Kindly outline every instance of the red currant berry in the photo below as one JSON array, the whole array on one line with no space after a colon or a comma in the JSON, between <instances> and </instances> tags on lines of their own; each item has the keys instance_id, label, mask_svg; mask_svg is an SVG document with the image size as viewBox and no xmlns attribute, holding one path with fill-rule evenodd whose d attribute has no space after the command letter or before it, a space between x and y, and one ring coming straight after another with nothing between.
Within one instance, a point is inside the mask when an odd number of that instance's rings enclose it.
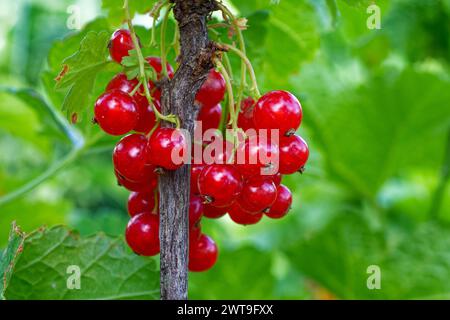
<instances>
[{"instance_id":1,"label":"red currant berry","mask_svg":"<svg viewBox=\"0 0 450 320\"><path fill-rule=\"evenodd\" d=\"M255 127L253 119L253 111L255 104L255 102L253 98L249 97L242 101L240 111L238 118L238 127L244 130L245 131L249 129L254 129Z\"/></svg>"},{"instance_id":2,"label":"red currant berry","mask_svg":"<svg viewBox=\"0 0 450 320\"><path fill-rule=\"evenodd\" d=\"M217 219L222 217L227 213L228 209L228 207L223 208L219 208L212 206L208 205L204 205L203 208L203 215L208 218L213 219Z\"/></svg>"},{"instance_id":3,"label":"red currant berry","mask_svg":"<svg viewBox=\"0 0 450 320\"><path fill-rule=\"evenodd\" d=\"M157 128L148 141L148 162L157 167L161 167L168 170L175 170L181 167L184 163L184 156L187 149L186 139L185 138L181 131L173 128Z\"/></svg>"},{"instance_id":4,"label":"red currant berry","mask_svg":"<svg viewBox=\"0 0 450 320\"><path fill-rule=\"evenodd\" d=\"M156 117L152 107L148 102L144 104L138 104L138 109L139 119L134 129L135 131L143 133L148 134L151 130L156 124ZM152 100L155 105L156 109L160 112L161 112L161 108L160 103L158 100Z\"/></svg>"},{"instance_id":5,"label":"red currant berry","mask_svg":"<svg viewBox=\"0 0 450 320\"><path fill-rule=\"evenodd\" d=\"M98 98L96 102L94 112L95 116L95 120L105 132L111 135L122 135L127 133L134 128L138 121L138 116L137 107L132 97L122 91L114 90L105 93Z\"/></svg>"},{"instance_id":6,"label":"red currant berry","mask_svg":"<svg viewBox=\"0 0 450 320\"><path fill-rule=\"evenodd\" d=\"M233 221L238 224L243 225L252 225L258 223L262 218L263 214L262 212L254 213L249 212L245 210L236 202L230 208L228 212L229 215L232 220Z\"/></svg>"},{"instance_id":7,"label":"red currant berry","mask_svg":"<svg viewBox=\"0 0 450 320\"><path fill-rule=\"evenodd\" d=\"M127 76L123 73L119 73L109 82L106 88L106 92L114 90L119 90L129 94L130 94L140 82L136 79L128 80ZM149 104L145 96L144 89L142 84L133 97L137 105L144 104Z\"/></svg>"},{"instance_id":8,"label":"red currant berry","mask_svg":"<svg viewBox=\"0 0 450 320\"><path fill-rule=\"evenodd\" d=\"M288 212L291 206L292 202L292 195L290 191L286 186L282 185L280 185L277 189L277 196L276 200L268 212L265 213L266 215L267 216L274 219L278 219L284 217Z\"/></svg>"},{"instance_id":9,"label":"red currant berry","mask_svg":"<svg viewBox=\"0 0 450 320\"><path fill-rule=\"evenodd\" d=\"M116 145L113 152L113 161L115 170L128 180L135 181L139 181L143 178L147 157L147 146L148 140L143 134L131 134L122 138Z\"/></svg>"},{"instance_id":10,"label":"red currant berry","mask_svg":"<svg viewBox=\"0 0 450 320\"><path fill-rule=\"evenodd\" d=\"M281 184L282 178L282 177L281 173L278 173L270 177L274 183L277 187Z\"/></svg>"},{"instance_id":11,"label":"red currant berry","mask_svg":"<svg viewBox=\"0 0 450 320\"><path fill-rule=\"evenodd\" d=\"M119 29L114 32L111 38L108 46L111 58L117 62L121 64L122 58L129 55L129 50L132 50L134 47L130 31L123 29Z\"/></svg>"},{"instance_id":12,"label":"red currant berry","mask_svg":"<svg viewBox=\"0 0 450 320\"><path fill-rule=\"evenodd\" d=\"M189 213L189 224L190 228L191 228L200 221L201 218L203 214L203 203L202 199L198 196L191 196L190 200Z\"/></svg>"},{"instance_id":13,"label":"red currant berry","mask_svg":"<svg viewBox=\"0 0 450 320\"><path fill-rule=\"evenodd\" d=\"M262 96L257 102L253 112L255 126L259 129L280 129L280 135L284 135L289 132L297 130L301 123L302 117L302 109L300 103L295 96L288 92L284 91L271 91Z\"/></svg>"},{"instance_id":14,"label":"red currant berry","mask_svg":"<svg viewBox=\"0 0 450 320\"><path fill-rule=\"evenodd\" d=\"M157 79L155 80L160 80L162 77L162 62L160 57L150 56L145 58L146 60L154 70L155 71L157 75ZM167 62L166 64L166 68L168 75L169 79L172 79L174 75L174 70L172 66Z\"/></svg>"},{"instance_id":15,"label":"red currant berry","mask_svg":"<svg viewBox=\"0 0 450 320\"><path fill-rule=\"evenodd\" d=\"M240 197L238 201L241 208L248 212L257 213L270 208L275 201L277 196L277 189L274 183L269 179L265 177L259 176L255 176L250 178L246 182L241 193Z\"/></svg>"},{"instance_id":16,"label":"red currant berry","mask_svg":"<svg viewBox=\"0 0 450 320\"><path fill-rule=\"evenodd\" d=\"M217 260L218 254L218 249L216 243L209 237L203 234L202 234L198 240L189 245L189 270L195 272L200 272L205 271L213 267Z\"/></svg>"},{"instance_id":17,"label":"red currant berry","mask_svg":"<svg viewBox=\"0 0 450 320\"><path fill-rule=\"evenodd\" d=\"M204 159L202 160L207 164L226 164L231 162L234 149L234 145L231 141L227 140L223 140L222 137L216 137L213 142L209 143L205 148L203 152Z\"/></svg>"},{"instance_id":18,"label":"red currant berry","mask_svg":"<svg viewBox=\"0 0 450 320\"><path fill-rule=\"evenodd\" d=\"M117 172L116 170L114 171L117 179L118 184L123 187L130 191L143 192L150 192L154 190L157 186L158 182L158 176L154 173L155 167L151 166L146 166L144 176L142 180L138 181L132 181L128 180Z\"/></svg>"},{"instance_id":19,"label":"red currant berry","mask_svg":"<svg viewBox=\"0 0 450 320\"><path fill-rule=\"evenodd\" d=\"M196 96L196 101L199 106L207 108L210 108L220 103L223 99L225 94L226 88L226 84L222 74L213 69L211 69L205 81L202 86L199 90Z\"/></svg>"},{"instance_id":20,"label":"red currant berry","mask_svg":"<svg viewBox=\"0 0 450 320\"><path fill-rule=\"evenodd\" d=\"M203 169L204 167L204 165L197 164L193 164L192 163L191 168L190 187L191 193L195 195L197 195L199 194L198 185L198 177Z\"/></svg>"},{"instance_id":21,"label":"red currant berry","mask_svg":"<svg viewBox=\"0 0 450 320\"><path fill-rule=\"evenodd\" d=\"M159 216L149 212L145 212L132 217L127 226L125 236L126 236L126 240L129 246L136 254L146 256L152 256L156 255L160 252L159 231Z\"/></svg>"},{"instance_id":22,"label":"red currant berry","mask_svg":"<svg viewBox=\"0 0 450 320\"><path fill-rule=\"evenodd\" d=\"M208 108L202 107L201 106L197 119L198 122L201 122L202 128L202 136L206 131L207 130L214 129L218 129L218 128L220 124L222 113L222 108L220 104Z\"/></svg>"},{"instance_id":23,"label":"red currant berry","mask_svg":"<svg viewBox=\"0 0 450 320\"><path fill-rule=\"evenodd\" d=\"M203 199L209 204L216 207L225 207L231 205L238 197L242 189L242 178L240 174L233 166L221 164L207 165L200 174L198 180L198 188Z\"/></svg>"},{"instance_id":24,"label":"red currant berry","mask_svg":"<svg viewBox=\"0 0 450 320\"><path fill-rule=\"evenodd\" d=\"M269 175L274 166L277 167L277 163L279 160L279 148L276 144L256 136L252 136L242 144L241 143L238 149L237 158L238 167L242 175L246 178L257 175Z\"/></svg>"},{"instance_id":25,"label":"red currant berry","mask_svg":"<svg viewBox=\"0 0 450 320\"><path fill-rule=\"evenodd\" d=\"M138 214L145 212L152 212L155 206L155 192L133 192L129 195L127 207L129 215L132 217Z\"/></svg>"},{"instance_id":26,"label":"red currant berry","mask_svg":"<svg viewBox=\"0 0 450 320\"><path fill-rule=\"evenodd\" d=\"M298 171L302 172L307 161L309 157L309 149L306 143L300 136L296 135L292 135L288 137L282 137L280 140L280 156L279 169L280 173L285 174L292 174Z\"/></svg>"},{"instance_id":27,"label":"red currant berry","mask_svg":"<svg viewBox=\"0 0 450 320\"><path fill-rule=\"evenodd\" d=\"M194 225L189 229L189 243L191 244L198 241L201 235L201 225L202 224L198 223Z\"/></svg>"}]
</instances>

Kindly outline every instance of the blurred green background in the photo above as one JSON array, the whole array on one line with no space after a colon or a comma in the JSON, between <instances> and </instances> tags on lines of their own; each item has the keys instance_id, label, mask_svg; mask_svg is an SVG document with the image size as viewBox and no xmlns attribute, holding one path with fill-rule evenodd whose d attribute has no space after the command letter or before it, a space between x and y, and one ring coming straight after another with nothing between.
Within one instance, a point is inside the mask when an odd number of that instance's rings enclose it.
<instances>
[{"instance_id":1,"label":"blurred green background","mask_svg":"<svg viewBox=\"0 0 450 320\"><path fill-rule=\"evenodd\" d=\"M203 230L218 242L220 253L218 264L209 272L190 275L190 299L386 299L450 298L450 190L447 186L450 161L450 0L401 0L379 1L337 0L232 1L233 11L248 18L249 28L245 32L249 56L254 64L261 90L289 89L301 99L305 116L299 132L308 141L312 154L306 174L285 177L283 181L295 193L291 214L279 221L264 219L259 225L248 227L236 226L227 219L203 221ZM126 208L127 192L116 185L111 160L111 151L117 139L104 137L89 121L94 100L117 69L106 70L97 80L86 112L76 126L69 125L60 110L65 92L55 92L53 80L60 71L62 60L76 51L87 30L111 32L120 25L117 13L122 1L76 1L0 1L0 248L5 248L13 219L27 233L40 227L64 224L86 236L101 232L121 238L128 219ZM47 289L55 278L42 276L34 281L13 273L9 294L11 298L37 298L56 297ZM367 7L375 2L381 10L381 29L369 29ZM381 271L381 289L369 291L367 267L377 265ZM44 174L49 173L35 189L11 197L11 193ZM68 29L74 11L78 10L82 31ZM145 26L137 29L142 39L149 39L148 18L140 17ZM27 268L29 272L46 273L44 264ZM78 295L61 297L105 298L81 291ZM128 287L129 297L141 297ZM109 298L128 297L119 293Z\"/></svg>"}]
</instances>

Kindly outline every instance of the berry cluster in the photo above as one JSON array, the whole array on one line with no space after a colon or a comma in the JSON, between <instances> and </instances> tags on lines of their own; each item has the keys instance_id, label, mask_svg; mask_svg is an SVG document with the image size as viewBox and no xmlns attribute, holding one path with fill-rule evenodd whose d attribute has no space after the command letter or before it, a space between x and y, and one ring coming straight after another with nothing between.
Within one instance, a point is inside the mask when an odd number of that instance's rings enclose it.
<instances>
[{"instance_id":1,"label":"berry cluster","mask_svg":"<svg viewBox=\"0 0 450 320\"><path fill-rule=\"evenodd\" d=\"M292 203L292 195L289 189L281 184L282 176L302 171L309 157L308 146L302 138L295 134L302 121L302 109L298 100L287 91L272 91L260 96L244 98L238 105L235 121L222 110L221 104L227 91L227 75L212 69L196 96L195 103L199 108L195 135L206 136L208 131L213 131L212 138L202 140L194 139L194 144L200 145L201 157L193 152L191 170L191 194L189 210L189 271L204 271L210 269L217 261L218 251L216 243L201 231L201 217L216 219L228 214L235 223L245 225L257 224L265 214L268 218L279 219L286 215ZM164 73L171 79L175 71L169 63L164 66L160 57L146 57L145 66L153 69L154 78L143 82L141 77L129 79L125 73L119 73L109 82L104 93L95 101L94 120L108 135L123 136L115 147L113 153L113 162L118 184L131 191L128 201L128 211L131 218L126 229L126 240L131 249L139 255L152 256L160 253L159 228L159 205L158 176L168 170L176 170L188 162L187 157L192 154L189 148L196 149L189 144L184 133L177 127L161 127L160 122L169 118L161 114L161 92L158 84ZM120 29L113 33L109 47L111 59L119 63L134 49L132 34L127 30ZM231 128L231 138L218 136L218 129L224 118L229 120ZM266 138L266 132L272 132L270 139Z\"/></svg>"}]
</instances>

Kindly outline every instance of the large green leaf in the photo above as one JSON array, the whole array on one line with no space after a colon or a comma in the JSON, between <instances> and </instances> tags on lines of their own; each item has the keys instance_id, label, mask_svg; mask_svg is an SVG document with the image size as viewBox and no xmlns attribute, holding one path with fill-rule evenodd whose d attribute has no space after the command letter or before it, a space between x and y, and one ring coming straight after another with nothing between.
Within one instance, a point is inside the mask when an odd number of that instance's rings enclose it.
<instances>
[{"instance_id":1,"label":"large green leaf","mask_svg":"<svg viewBox=\"0 0 450 320\"><path fill-rule=\"evenodd\" d=\"M305 69L297 84L306 94L306 121L312 125L317 141L321 142L332 173L337 175L356 192L369 198L373 198L380 188L392 175L413 167L428 167L437 168L441 161L447 132L450 122L450 109L445 107L450 98L449 82L435 75L408 70L398 73L386 70L384 74L365 79L357 64L349 63L348 65L322 68L316 65ZM358 81L367 80L364 84L358 86Z\"/></svg>"},{"instance_id":2,"label":"large green leaf","mask_svg":"<svg viewBox=\"0 0 450 320\"><path fill-rule=\"evenodd\" d=\"M8 299L157 299L159 295L159 273L156 259L140 257L132 253L126 246L122 238L112 238L103 234L82 238L76 233L62 226L45 228L36 231L25 237L21 257L14 262L11 278L4 295ZM79 267L81 272L80 283L80 289L68 289L68 282L73 274L69 266ZM8 247L7 252L13 250L18 245L13 240Z\"/></svg>"}]
</instances>

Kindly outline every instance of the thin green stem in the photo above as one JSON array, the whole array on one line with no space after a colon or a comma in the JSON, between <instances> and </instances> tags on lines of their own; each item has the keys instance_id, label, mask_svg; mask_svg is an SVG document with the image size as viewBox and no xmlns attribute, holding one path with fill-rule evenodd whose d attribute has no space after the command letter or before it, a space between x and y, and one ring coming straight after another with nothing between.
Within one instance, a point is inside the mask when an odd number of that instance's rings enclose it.
<instances>
[{"instance_id":1,"label":"thin green stem","mask_svg":"<svg viewBox=\"0 0 450 320\"><path fill-rule=\"evenodd\" d=\"M252 86L251 91L255 92L256 98L259 98L261 95L259 90L258 87L256 76L252 65L245 53L233 46L226 44L221 44L222 46L238 55L245 64L249 73L250 77L252 81Z\"/></svg>"},{"instance_id":2,"label":"thin green stem","mask_svg":"<svg viewBox=\"0 0 450 320\"><path fill-rule=\"evenodd\" d=\"M164 77L168 79L167 64L166 41L166 35L167 25L171 9L170 5L165 12L161 26L161 35L160 42L161 56L162 72Z\"/></svg>"},{"instance_id":3,"label":"thin green stem","mask_svg":"<svg viewBox=\"0 0 450 320\"><path fill-rule=\"evenodd\" d=\"M228 103L229 112L231 117L231 122L233 129L237 129L237 123L236 119L237 117L235 111L235 106L233 94L233 90L232 86L231 79L223 64L220 61L216 60L216 64L223 76L225 80L227 93Z\"/></svg>"},{"instance_id":4,"label":"thin green stem","mask_svg":"<svg viewBox=\"0 0 450 320\"><path fill-rule=\"evenodd\" d=\"M160 14L161 8L168 4L168 1L159 0L156 4L155 4L150 13L153 19L152 24L151 37L150 46L153 47L157 45L156 40L156 24Z\"/></svg>"},{"instance_id":5,"label":"thin green stem","mask_svg":"<svg viewBox=\"0 0 450 320\"><path fill-rule=\"evenodd\" d=\"M138 83L130 93L131 96L134 96L135 94L139 89L139 88L142 84L142 79L140 79Z\"/></svg>"},{"instance_id":6,"label":"thin green stem","mask_svg":"<svg viewBox=\"0 0 450 320\"><path fill-rule=\"evenodd\" d=\"M171 44L174 49L174 50L177 57L180 53L180 49L179 34L179 28L177 27L175 27L174 36L172 43L173 44Z\"/></svg>"}]
</instances>

